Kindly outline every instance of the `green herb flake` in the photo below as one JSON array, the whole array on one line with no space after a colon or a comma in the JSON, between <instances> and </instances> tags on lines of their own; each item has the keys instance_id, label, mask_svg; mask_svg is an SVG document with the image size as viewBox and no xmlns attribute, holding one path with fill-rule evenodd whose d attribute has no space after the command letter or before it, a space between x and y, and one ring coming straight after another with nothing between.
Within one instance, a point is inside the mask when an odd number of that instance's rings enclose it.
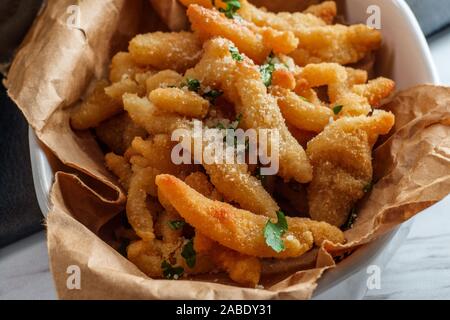
<instances>
[{"instance_id":1,"label":"green herb flake","mask_svg":"<svg viewBox=\"0 0 450 320\"><path fill-rule=\"evenodd\" d=\"M365 186L364 185L364 190L363 188L364 193L369 193L373 188L373 184L374 183L370 182Z\"/></svg>"},{"instance_id":2,"label":"green herb flake","mask_svg":"<svg viewBox=\"0 0 450 320\"><path fill-rule=\"evenodd\" d=\"M335 106L334 106L332 110L333 110L334 114L337 115L342 111L343 107L343 105L337 105Z\"/></svg>"},{"instance_id":3,"label":"green herb flake","mask_svg":"<svg viewBox=\"0 0 450 320\"><path fill-rule=\"evenodd\" d=\"M241 7L240 1L238 0L221 0L226 4L226 8L219 8L219 11L223 13L224 13L225 16L230 19L234 19L237 14L237 12Z\"/></svg>"},{"instance_id":4,"label":"green herb flake","mask_svg":"<svg viewBox=\"0 0 450 320\"><path fill-rule=\"evenodd\" d=\"M351 229L357 218L356 208L352 208L348 218L346 222L341 228L343 231Z\"/></svg>"},{"instance_id":5,"label":"green herb flake","mask_svg":"<svg viewBox=\"0 0 450 320\"><path fill-rule=\"evenodd\" d=\"M277 218L278 220L276 224L271 222L269 218L264 228L264 235L266 244L270 247L276 252L278 253L284 250L285 248L283 240L281 238L286 231L288 230L288 226L287 221L283 212L281 211L277 211Z\"/></svg>"},{"instance_id":6,"label":"green herb flake","mask_svg":"<svg viewBox=\"0 0 450 320\"><path fill-rule=\"evenodd\" d=\"M200 81L196 79L187 78L186 81L186 85L189 91L198 92L200 89Z\"/></svg>"},{"instance_id":7,"label":"green herb flake","mask_svg":"<svg viewBox=\"0 0 450 320\"><path fill-rule=\"evenodd\" d=\"M178 230L182 228L185 224L186 223L182 220L173 220L168 222L169 227L173 230Z\"/></svg>"},{"instance_id":8,"label":"green herb flake","mask_svg":"<svg viewBox=\"0 0 450 320\"><path fill-rule=\"evenodd\" d=\"M182 256L185 260L187 265L191 268L192 268L195 266L196 262L196 253L193 246L193 241L192 239L188 241L184 246L181 253Z\"/></svg>"},{"instance_id":9,"label":"green herb flake","mask_svg":"<svg viewBox=\"0 0 450 320\"><path fill-rule=\"evenodd\" d=\"M215 103L216 99L223 95L223 92L218 90L214 90L214 89L204 93L203 96L205 98L211 102L211 103Z\"/></svg>"},{"instance_id":10,"label":"green herb flake","mask_svg":"<svg viewBox=\"0 0 450 320\"><path fill-rule=\"evenodd\" d=\"M178 279L183 275L184 271L185 270L181 267L174 267L169 263L165 260L161 263L161 267L163 271L163 276L167 279Z\"/></svg>"},{"instance_id":11,"label":"green herb flake","mask_svg":"<svg viewBox=\"0 0 450 320\"><path fill-rule=\"evenodd\" d=\"M267 60L265 64L260 66L260 68L261 78L266 87L269 87L272 83L272 76L275 69L274 55L272 52L267 59Z\"/></svg>"},{"instance_id":12,"label":"green herb flake","mask_svg":"<svg viewBox=\"0 0 450 320\"><path fill-rule=\"evenodd\" d=\"M229 50L233 59L236 61L243 61L243 57L242 56L239 52L239 51L235 46L231 45L230 47L229 45Z\"/></svg>"}]
</instances>

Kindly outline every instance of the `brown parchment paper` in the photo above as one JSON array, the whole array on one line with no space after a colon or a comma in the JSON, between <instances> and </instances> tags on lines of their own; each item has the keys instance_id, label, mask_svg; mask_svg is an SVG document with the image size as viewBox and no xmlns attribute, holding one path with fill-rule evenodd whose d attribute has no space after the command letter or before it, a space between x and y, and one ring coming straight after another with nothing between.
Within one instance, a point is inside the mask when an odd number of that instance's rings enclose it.
<instances>
[{"instance_id":1,"label":"brown parchment paper","mask_svg":"<svg viewBox=\"0 0 450 320\"><path fill-rule=\"evenodd\" d=\"M171 281L150 279L104 241L101 229L122 210L125 198L115 179L104 167L102 154L90 132L75 133L70 129L68 107L79 101L92 79L106 75L109 60L119 49L126 49L127 41L136 33L166 28L161 22L175 30L181 29L187 24L182 7L174 0L150 0L154 9L149 8L149 2L137 0L110 0L96 1L54 0L49 2L36 21L13 61L6 83L10 97L15 101L42 142L65 164L82 172L57 172L51 195L52 207L47 219L48 243L50 263L59 297L65 299L303 299L310 298L322 273L335 265L329 253L351 250L374 239L448 195L450 191L450 89L444 87L420 86L401 93L386 107L396 115L397 123L391 134L383 140L374 152L374 174L376 183L372 192L361 202L358 219L353 228L345 233L349 243L342 246L327 245L299 259L287 261L281 266L265 266L264 290L237 287L219 275L188 280ZM77 265L81 270L81 290L67 289L67 267ZM69 5L80 5L81 25L75 29L67 25ZM301 8L305 0L288 2L294 9ZM272 8L278 3L280 9L287 1L270 1ZM286 270L283 275L273 276L271 270ZM306 265L310 266L309 270L295 271Z\"/></svg>"}]
</instances>

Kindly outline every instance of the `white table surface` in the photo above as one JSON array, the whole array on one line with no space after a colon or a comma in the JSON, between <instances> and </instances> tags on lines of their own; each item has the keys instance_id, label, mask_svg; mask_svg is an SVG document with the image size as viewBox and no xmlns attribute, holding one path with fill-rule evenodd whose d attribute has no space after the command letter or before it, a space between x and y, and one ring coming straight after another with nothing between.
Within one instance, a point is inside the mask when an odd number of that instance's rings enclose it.
<instances>
[{"instance_id":1,"label":"white table surface","mask_svg":"<svg viewBox=\"0 0 450 320\"><path fill-rule=\"evenodd\" d=\"M407 239L381 273L381 288L369 291L366 296L367 299L450 299L450 196L444 200L417 216ZM40 232L0 250L0 299L55 299L56 295L49 268L45 232ZM448 59L450 55L450 30L433 37L429 43L441 78L441 83L450 85L450 63Z\"/></svg>"}]
</instances>

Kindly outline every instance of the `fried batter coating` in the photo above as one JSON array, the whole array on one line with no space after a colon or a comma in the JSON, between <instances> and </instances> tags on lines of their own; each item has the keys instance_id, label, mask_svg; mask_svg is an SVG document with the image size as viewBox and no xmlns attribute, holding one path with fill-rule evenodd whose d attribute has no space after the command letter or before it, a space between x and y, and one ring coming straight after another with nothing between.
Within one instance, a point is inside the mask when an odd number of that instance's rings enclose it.
<instances>
[{"instance_id":1,"label":"fried batter coating","mask_svg":"<svg viewBox=\"0 0 450 320\"><path fill-rule=\"evenodd\" d=\"M123 110L122 105L107 95L105 93L105 88L110 84L105 80L100 80L95 83L95 87L91 93L78 107L73 110L71 117L71 127L78 130L84 130L89 128L96 127L103 121L119 113Z\"/></svg>"},{"instance_id":2,"label":"fried batter coating","mask_svg":"<svg viewBox=\"0 0 450 320\"><path fill-rule=\"evenodd\" d=\"M159 70L168 69L172 69L182 73L187 69L195 65L201 54L201 44L196 36L192 32L182 32L174 32L170 33L164 32L156 32L138 35L131 40L128 48L132 58L137 63L143 65L149 65Z\"/></svg>"},{"instance_id":3,"label":"fried batter coating","mask_svg":"<svg viewBox=\"0 0 450 320\"><path fill-rule=\"evenodd\" d=\"M292 72L284 68L279 68L281 69L276 69L272 74L272 81L271 85L275 87L279 87L284 88L290 90L294 90L296 86L296 80Z\"/></svg>"},{"instance_id":4,"label":"fried batter coating","mask_svg":"<svg viewBox=\"0 0 450 320\"><path fill-rule=\"evenodd\" d=\"M158 240L148 241L139 240L132 243L127 247L127 257L132 262L144 273L151 277L163 277L163 271L161 267L162 262L165 261L175 267L183 267L183 274L198 274L210 272L214 267L207 256L200 254L196 255L196 265L191 269L186 263L184 258L181 254L184 242L181 237L177 242L170 243Z\"/></svg>"},{"instance_id":5,"label":"fried batter coating","mask_svg":"<svg viewBox=\"0 0 450 320\"><path fill-rule=\"evenodd\" d=\"M294 34L298 37L300 43L298 48L290 54L298 65L303 66L311 63L332 62L344 65L355 63L364 58L367 54L380 48L382 39L381 34L378 30L371 29L364 24L350 26L338 25L321 26L308 28L299 31Z\"/></svg>"},{"instance_id":6,"label":"fried batter coating","mask_svg":"<svg viewBox=\"0 0 450 320\"><path fill-rule=\"evenodd\" d=\"M387 134L394 124L394 115L385 111L375 110L372 116L346 117L340 119L326 127L324 131L308 143L307 151L314 168L313 179L308 188L308 199L310 215L314 220L323 221L336 226L342 226L347 219L352 207L364 194L364 188L372 181L372 166L371 149L380 134Z\"/></svg>"},{"instance_id":7,"label":"fried batter coating","mask_svg":"<svg viewBox=\"0 0 450 320\"><path fill-rule=\"evenodd\" d=\"M182 235L183 231L183 228L175 229L171 227L171 223L175 221L183 221L183 220L175 209L158 190L158 199L161 205L164 207L165 211L158 215L157 221L155 225L155 233L161 236L164 242L169 242L173 243L177 242Z\"/></svg>"},{"instance_id":8,"label":"fried batter coating","mask_svg":"<svg viewBox=\"0 0 450 320\"><path fill-rule=\"evenodd\" d=\"M352 87L352 91L357 94L367 99L370 105L377 107L381 104L381 101L390 95L394 91L395 87L395 82L386 78L380 77L370 81L366 84L362 83Z\"/></svg>"},{"instance_id":9,"label":"fried batter coating","mask_svg":"<svg viewBox=\"0 0 450 320\"><path fill-rule=\"evenodd\" d=\"M217 10L208 9L197 5L190 5L187 12L193 30L204 40L219 36L229 39L235 44L237 48L257 63L263 63L272 50L276 53L290 53L297 47L298 41L292 33L283 31L279 31L267 28L259 28L251 23L243 20L229 19Z\"/></svg>"},{"instance_id":10,"label":"fried batter coating","mask_svg":"<svg viewBox=\"0 0 450 320\"><path fill-rule=\"evenodd\" d=\"M147 203L147 196L148 194L154 197L157 197L157 191L155 183L155 179L156 175L161 174L159 170L149 167L145 168L142 168L134 172L129 182L128 197L126 207L126 213L129 222L138 235L144 240L149 241L155 239L155 236L153 226L153 218L156 217L156 212L152 212L151 209L155 209Z\"/></svg>"},{"instance_id":11,"label":"fried batter coating","mask_svg":"<svg viewBox=\"0 0 450 320\"><path fill-rule=\"evenodd\" d=\"M146 92L146 88L140 85L135 81L129 78L124 78L119 81L114 83L109 86L105 88L105 93L110 97L120 103L122 102L122 98L123 94L128 93L134 93L140 95L138 96L143 96Z\"/></svg>"},{"instance_id":12,"label":"fried batter coating","mask_svg":"<svg viewBox=\"0 0 450 320\"><path fill-rule=\"evenodd\" d=\"M302 12L305 14L311 14L320 18L328 24L332 24L337 14L337 7L335 2L333 1L325 1L321 3L316 5L312 5Z\"/></svg>"},{"instance_id":13,"label":"fried batter coating","mask_svg":"<svg viewBox=\"0 0 450 320\"><path fill-rule=\"evenodd\" d=\"M252 211L257 214L274 217L276 212L279 208L277 204L272 198L262 185L260 180L253 176L249 172L247 164L240 164L235 161L234 163L209 163L203 162L202 164L216 189L229 201L233 201L239 204L241 208ZM203 151L209 147L209 141L203 140Z\"/></svg>"},{"instance_id":14,"label":"fried batter coating","mask_svg":"<svg viewBox=\"0 0 450 320\"><path fill-rule=\"evenodd\" d=\"M142 240L138 240L130 244L127 248L127 258L134 264L143 272L150 277L162 277L161 263L163 259L161 255L161 252L157 246L153 246L152 243L146 242Z\"/></svg>"},{"instance_id":15,"label":"fried batter coating","mask_svg":"<svg viewBox=\"0 0 450 320\"><path fill-rule=\"evenodd\" d=\"M214 262L215 266L227 272L232 280L236 282L244 285L253 287L258 284L261 272L261 266L258 258L247 256L231 250L206 237L197 230L194 239L194 248L197 254L205 255ZM213 185L208 180L207 176L200 172L194 172L185 179L185 183L204 196L214 200L218 197Z\"/></svg>"},{"instance_id":16,"label":"fried batter coating","mask_svg":"<svg viewBox=\"0 0 450 320\"><path fill-rule=\"evenodd\" d=\"M301 183L305 183L311 181L312 177L312 169L308 159L304 150L292 136L287 127L276 100L272 95L268 94L265 86L261 79L258 69L254 66L243 63L238 65L238 71L236 77L236 87L241 102L236 104L236 112L242 115L242 126L247 129L249 128L258 129L277 129L280 135L279 148L279 175L287 181L293 179Z\"/></svg>"},{"instance_id":17,"label":"fried batter coating","mask_svg":"<svg viewBox=\"0 0 450 320\"><path fill-rule=\"evenodd\" d=\"M301 79L306 80L306 83L301 84L311 87L318 87L328 85L328 94L331 106L341 105L343 110L338 113L338 117L366 115L370 112L373 106L378 106L382 100L391 94L396 84L391 80L381 77L371 81L367 84L352 84L359 83L366 78L367 73L348 68L343 67L335 63L321 63L319 64L309 64L303 68L300 74Z\"/></svg>"},{"instance_id":18,"label":"fried batter coating","mask_svg":"<svg viewBox=\"0 0 450 320\"><path fill-rule=\"evenodd\" d=\"M349 86L352 86L360 84L365 84L368 80L368 73L366 70L356 69L348 67L345 68L345 69L347 73L347 82Z\"/></svg>"},{"instance_id":19,"label":"fried batter coating","mask_svg":"<svg viewBox=\"0 0 450 320\"><path fill-rule=\"evenodd\" d=\"M319 105L315 105L304 99L293 92L279 87L272 87L271 93L278 98L277 101L284 118L285 118L287 122L299 129L316 132L321 132L334 116L333 112L330 108Z\"/></svg>"},{"instance_id":20,"label":"fried batter coating","mask_svg":"<svg viewBox=\"0 0 450 320\"><path fill-rule=\"evenodd\" d=\"M158 88L162 88L174 86L179 86L183 80L183 76L178 73L172 70L163 70L149 77L146 81L146 83L147 93L151 93L154 90Z\"/></svg>"},{"instance_id":21,"label":"fried batter coating","mask_svg":"<svg viewBox=\"0 0 450 320\"><path fill-rule=\"evenodd\" d=\"M310 13L291 13L287 12L273 13L257 8L245 0L241 2L241 8L238 12L244 19L251 21L258 26L265 27L270 27L279 30L284 30L295 31L309 27L326 25L325 21Z\"/></svg>"},{"instance_id":22,"label":"fried batter coating","mask_svg":"<svg viewBox=\"0 0 450 320\"><path fill-rule=\"evenodd\" d=\"M246 164L212 164L210 165L204 164L204 167L210 177L211 181L220 193L223 194L227 201L233 201L239 204L242 208L250 211L256 214L272 217L276 216L275 214L279 207L262 185L260 180L250 174Z\"/></svg>"},{"instance_id":23,"label":"fried batter coating","mask_svg":"<svg viewBox=\"0 0 450 320\"><path fill-rule=\"evenodd\" d=\"M143 66L136 63L132 58L130 52L118 52L112 59L111 63L110 68L109 80L113 83L118 82L124 78L128 78L133 80L135 79L135 75L140 73L144 73L148 71L148 67Z\"/></svg>"},{"instance_id":24,"label":"fried batter coating","mask_svg":"<svg viewBox=\"0 0 450 320\"><path fill-rule=\"evenodd\" d=\"M124 154L131 144L132 140L137 136L141 137L145 137L147 134L145 130L134 123L126 113L121 114L113 117L101 123L95 130L96 135L100 141L106 144L111 150L117 154Z\"/></svg>"},{"instance_id":25,"label":"fried batter coating","mask_svg":"<svg viewBox=\"0 0 450 320\"><path fill-rule=\"evenodd\" d=\"M159 88L150 92L149 99L156 107L166 112L174 112L184 116L200 118L204 118L208 112L209 108L209 102L205 99L196 93L188 90L177 88Z\"/></svg>"},{"instance_id":26,"label":"fried batter coating","mask_svg":"<svg viewBox=\"0 0 450 320\"><path fill-rule=\"evenodd\" d=\"M166 134L158 134L146 140L145 140L140 137L135 138L132 143L132 148L140 154L147 160L148 166L157 169L162 172L172 174L178 176L184 172L189 172L192 166L181 164L183 165L176 165L171 158L171 154L174 144L171 140L170 136Z\"/></svg>"},{"instance_id":27,"label":"fried batter coating","mask_svg":"<svg viewBox=\"0 0 450 320\"><path fill-rule=\"evenodd\" d=\"M109 153L105 155L105 161L107 168L117 176L122 187L127 191L129 187L130 180L133 174L130 165L124 157L117 155L113 153Z\"/></svg>"},{"instance_id":28,"label":"fried batter coating","mask_svg":"<svg viewBox=\"0 0 450 320\"><path fill-rule=\"evenodd\" d=\"M267 217L256 215L248 211L236 208L226 203L210 200L194 190L180 180L170 175L159 175L156 179L157 186L185 220L202 234L226 247L250 256L283 258L296 257L311 249L314 242L313 232L318 230L309 227L309 223L305 223L302 218L287 218L288 230L282 237L286 249L278 253L271 249L265 242L263 231L264 227L267 222ZM328 232L321 225L320 230L321 237ZM334 233L339 233L338 229L325 224Z\"/></svg>"},{"instance_id":29,"label":"fried batter coating","mask_svg":"<svg viewBox=\"0 0 450 320\"><path fill-rule=\"evenodd\" d=\"M125 93L123 97L124 108L128 113L131 119L138 125L145 129L148 133L153 134L164 133L171 134L175 129L182 128L185 126L186 119L174 114L159 111L147 98L141 98L134 94Z\"/></svg>"},{"instance_id":30,"label":"fried batter coating","mask_svg":"<svg viewBox=\"0 0 450 320\"><path fill-rule=\"evenodd\" d=\"M203 253L208 255L209 257L219 269L226 271L230 278L234 281L240 284L251 287L255 287L259 282L261 274L261 264L258 258L245 255L229 249L206 237L197 231L194 240L194 247L197 253Z\"/></svg>"},{"instance_id":31,"label":"fried batter coating","mask_svg":"<svg viewBox=\"0 0 450 320\"><path fill-rule=\"evenodd\" d=\"M201 172L193 172L184 179L185 183L198 192L209 198L213 200L221 200L222 196L213 185L209 181L207 175Z\"/></svg>"}]
</instances>

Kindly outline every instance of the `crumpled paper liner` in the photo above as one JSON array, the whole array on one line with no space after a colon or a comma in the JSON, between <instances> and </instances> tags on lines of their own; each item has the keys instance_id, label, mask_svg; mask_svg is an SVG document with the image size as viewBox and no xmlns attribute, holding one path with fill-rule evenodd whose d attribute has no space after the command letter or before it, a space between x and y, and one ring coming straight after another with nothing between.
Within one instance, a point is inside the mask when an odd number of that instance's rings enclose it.
<instances>
[{"instance_id":1,"label":"crumpled paper liner","mask_svg":"<svg viewBox=\"0 0 450 320\"><path fill-rule=\"evenodd\" d=\"M386 107L396 115L397 122L392 134L383 140L374 152L376 183L372 192L360 204L359 217L353 228L345 233L349 243L339 246L330 244L303 258L283 262L276 267L290 272L282 276L271 275L264 278L264 289L243 288L233 285L221 275L205 276L190 280L171 281L150 279L135 266L106 243L102 230L123 208L125 197L116 180L104 167L103 156L90 132L74 133L70 128L67 107L77 102L93 79L106 75L110 58L116 51L126 49L126 43L134 34L151 30L164 30L161 20L174 29L182 28L184 19L177 1L151 0L158 13L149 9L147 1L133 0L76 1L72 0L50 1L33 26L13 62L6 83L10 97L15 101L42 142L65 164L84 174L57 172L51 195L52 207L47 219L48 241L50 263L59 297L66 299L303 299L310 298L322 273L335 264L328 252L349 251L376 238L446 196L450 190L450 88L422 86L402 92ZM81 270L81 290L69 290L66 285L67 267L77 265ZM82 14L80 29L67 27L67 7L74 4L80 5ZM294 272L291 265L301 265L312 256L316 268ZM271 1L282 5L284 1ZM266 268L266 274L270 274L270 268Z\"/></svg>"}]
</instances>

